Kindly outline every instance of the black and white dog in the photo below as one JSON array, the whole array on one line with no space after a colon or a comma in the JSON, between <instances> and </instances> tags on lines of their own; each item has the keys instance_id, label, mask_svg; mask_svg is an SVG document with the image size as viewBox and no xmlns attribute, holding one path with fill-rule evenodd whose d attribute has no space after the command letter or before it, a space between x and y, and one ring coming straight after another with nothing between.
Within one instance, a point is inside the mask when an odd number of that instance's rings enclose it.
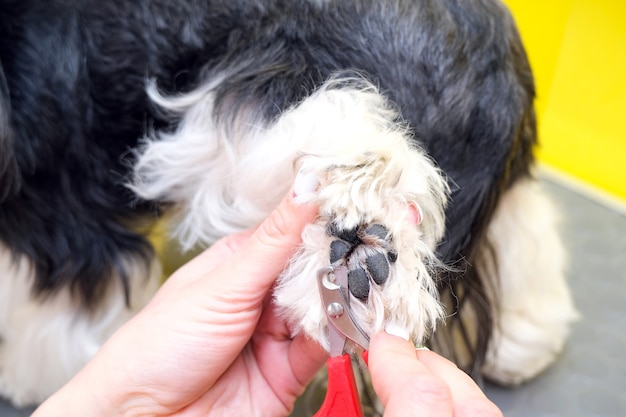
<instances>
[{"instance_id":1,"label":"black and white dog","mask_svg":"<svg viewBox=\"0 0 626 417\"><path fill-rule=\"evenodd\" d=\"M316 290L316 271L331 262L346 264L350 271L350 291L360 323L369 333L385 329L407 334L416 343L428 343L469 370L507 384L517 384L545 369L562 347L574 312L564 278L564 255L555 226L554 213L531 172L536 139L533 77L511 15L495 0L3 0L0 15L0 393L20 405L41 401L75 373L114 330L147 302L159 283L160 271L144 233L161 212L173 212L175 234L186 248L210 244L217 238L255 225L272 210L298 177L320 182L315 193L298 197L319 203L319 217L304 231L302 246L278 281L274 298L297 332L305 332L326 347L325 316Z\"/></svg>"}]
</instances>

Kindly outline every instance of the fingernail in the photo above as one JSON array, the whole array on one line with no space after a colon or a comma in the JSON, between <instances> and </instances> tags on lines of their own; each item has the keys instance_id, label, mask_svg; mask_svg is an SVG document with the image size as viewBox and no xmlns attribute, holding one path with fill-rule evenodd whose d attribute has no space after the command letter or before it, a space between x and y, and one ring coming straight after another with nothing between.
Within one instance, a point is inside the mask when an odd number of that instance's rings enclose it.
<instances>
[{"instance_id":1,"label":"fingernail","mask_svg":"<svg viewBox=\"0 0 626 417\"><path fill-rule=\"evenodd\" d=\"M306 172L301 169L298 173L294 182L293 189L293 197L303 197L308 194L312 194L316 190L319 185L319 180L315 172L311 171Z\"/></svg>"},{"instance_id":2,"label":"fingernail","mask_svg":"<svg viewBox=\"0 0 626 417\"><path fill-rule=\"evenodd\" d=\"M416 349L414 350L425 351L430 351L430 349L426 346L418 346L414 348Z\"/></svg>"},{"instance_id":3,"label":"fingernail","mask_svg":"<svg viewBox=\"0 0 626 417\"><path fill-rule=\"evenodd\" d=\"M399 337L409 342L410 334L407 329L397 324L392 322L392 323L387 324L385 328L385 332L388 334Z\"/></svg>"}]
</instances>

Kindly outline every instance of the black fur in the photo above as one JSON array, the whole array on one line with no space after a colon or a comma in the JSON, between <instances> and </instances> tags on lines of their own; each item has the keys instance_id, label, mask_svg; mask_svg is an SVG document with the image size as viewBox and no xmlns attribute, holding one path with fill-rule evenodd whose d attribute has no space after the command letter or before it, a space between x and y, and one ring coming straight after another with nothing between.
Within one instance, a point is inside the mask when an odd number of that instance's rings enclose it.
<instances>
[{"instance_id":1,"label":"black fur","mask_svg":"<svg viewBox=\"0 0 626 417\"><path fill-rule=\"evenodd\" d=\"M447 232L437 251L443 261L461 272L441 274L441 291L464 295L455 309L467 302L483 322L483 335L466 337L479 359L484 352L492 324L490 307L484 304L487 283L476 276L471 264L501 193L517 178L528 175L536 135L533 107L534 89L531 71L511 16L497 0L347 0L323 2L283 0L260 1L244 0L5 0L0 12L0 239L16 253L30 256L37 268L36 290L42 295L68 284L88 303L96 302L112 271L122 269L122 260L130 254L149 257L150 246L136 228L137 220L157 217L154 203L138 201L126 188L133 149L149 129L171 129L169 121L149 104L145 93L146 79L153 78L165 93L187 91L220 72L228 70L229 78L218 87L216 117L235 118L240 105L252 102L268 121L299 101L337 71L355 71L372 81L398 108L419 142L448 176L453 190L447 212Z\"/></svg>"}]
</instances>

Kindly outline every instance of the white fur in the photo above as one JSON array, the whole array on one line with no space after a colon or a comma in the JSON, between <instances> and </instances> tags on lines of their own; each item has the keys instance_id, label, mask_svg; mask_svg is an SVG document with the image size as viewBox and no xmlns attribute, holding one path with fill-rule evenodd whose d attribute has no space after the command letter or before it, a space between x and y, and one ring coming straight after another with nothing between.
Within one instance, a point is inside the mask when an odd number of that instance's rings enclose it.
<instances>
[{"instance_id":1,"label":"white fur","mask_svg":"<svg viewBox=\"0 0 626 417\"><path fill-rule=\"evenodd\" d=\"M163 98L152 89L152 97L167 110L185 114L177 131L148 142L138 162L134 188L143 198L158 198L177 202L180 222L176 232L187 248L197 243L210 243L218 237L252 226L267 216L289 189L298 170L305 174L315 173L320 183L317 194L309 195L308 200L315 200L320 206L319 219L304 230L302 246L281 278L276 293L276 301L297 331L304 331L327 347L325 318L317 290L316 271L328 263L330 239L326 232L329 223L335 221L341 228L352 228L359 224L380 223L390 230L399 256L386 285L372 291L366 305L353 299L362 326L370 332L382 330L388 322L403 327L419 344L442 314L433 280L429 274L429 266L436 262L433 250L444 229L444 208L447 190L446 182L423 151L409 145L408 133L375 87L359 81L331 80L322 88L268 126L260 123L253 112L237 116L237 128L216 124L212 116L213 86L209 85L183 97ZM419 227L407 222L407 204L416 203L423 209L424 220Z\"/></svg>"},{"instance_id":2,"label":"white fur","mask_svg":"<svg viewBox=\"0 0 626 417\"><path fill-rule=\"evenodd\" d=\"M88 312L71 297L67 288L45 299L33 297L31 290L33 282L32 267L25 258L16 259L4 246L0 245L0 269L4 274L0 280L0 395L10 398L16 406L32 405L43 401L68 381L96 352L107 338L139 309L144 306L156 290L160 277L160 267L153 265L150 277L144 267L137 261L129 260L127 269L131 280L131 309L127 308L121 284L114 276L116 284L111 287L96 311Z\"/></svg>"},{"instance_id":3,"label":"white fur","mask_svg":"<svg viewBox=\"0 0 626 417\"><path fill-rule=\"evenodd\" d=\"M485 375L494 380L507 385L517 385L535 376L546 368L562 350L572 321L577 317L565 279L566 256L557 231L557 217L555 209L536 181L523 179L503 196L488 230L488 238L493 247L496 260L495 271L492 264L484 258L476 263L482 274L494 274L498 279L500 289L499 297L496 301L498 321L483 371Z\"/></svg>"},{"instance_id":4,"label":"white fur","mask_svg":"<svg viewBox=\"0 0 626 417\"><path fill-rule=\"evenodd\" d=\"M247 228L261 221L287 191L294 174L293 160L298 147L286 142L289 138L272 136L261 123L257 123L251 111L247 120L240 118L237 127L218 125L213 118L213 90L217 81L181 97L167 98L161 97L153 86L148 92L157 105L175 114L185 114L178 130L172 134L160 134L157 138L147 141L135 168L136 176L132 188L141 196L148 199L163 199L178 203L177 227L174 233L186 251L198 243L210 244L222 236Z\"/></svg>"}]
</instances>

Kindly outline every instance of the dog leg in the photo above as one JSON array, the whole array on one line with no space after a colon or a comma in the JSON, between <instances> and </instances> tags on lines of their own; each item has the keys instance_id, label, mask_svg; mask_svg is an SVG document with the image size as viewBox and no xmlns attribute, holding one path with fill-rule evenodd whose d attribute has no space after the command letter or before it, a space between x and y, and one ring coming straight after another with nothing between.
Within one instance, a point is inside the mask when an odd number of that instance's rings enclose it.
<instances>
[{"instance_id":1,"label":"dog leg","mask_svg":"<svg viewBox=\"0 0 626 417\"><path fill-rule=\"evenodd\" d=\"M387 105L383 97L372 87L357 89L332 87L316 93L283 118L279 123L310 126L308 133L309 141L302 147L302 155L298 160L301 175L316 176L320 183L316 193L298 198L319 203L320 211L317 221L304 230L302 246L281 278L275 293L275 300L296 331L303 331L327 348L326 330L327 322L317 289L316 270L331 263L347 265L352 305L360 326L369 334L391 327L421 344L442 314L431 272L437 264L433 251L443 232L444 213L447 185L430 159L419 149L411 145L410 133L397 121L398 117Z\"/></svg>"},{"instance_id":2,"label":"dog leg","mask_svg":"<svg viewBox=\"0 0 626 417\"><path fill-rule=\"evenodd\" d=\"M160 267L153 265L149 281L142 261L129 263L127 269L131 286L131 310L127 306L120 280L116 280L106 296L94 311L88 311L77 303L66 287L45 298L33 298L31 291L32 277L30 265L24 257L16 262L8 250L0 245L0 269L4 274L0 283L0 394L18 407L36 404L44 400L68 381L96 352L108 337L146 303L157 288L160 277Z\"/></svg>"},{"instance_id":3,"label":"dog leg","mask_svg":"<svg viewBox=\"0 0 626 417\"><path fill-rule=\"evenodd\" d=\"M169 98L150 93L157 103L171 112L182 114L182 120L177 131L147 142L137 163L134 190L144 198L176 202L179 224L175 232L187 249L198 243L210 244L215 238L258 224L276 206L292 184L297 171L317 177L320 182L318 192L306 198L320 205L319 218L303 232L304 243L280 280L276 293L276 301L296 331L303 331L326 346L326 321L316 285L316 271L332 262L347 264L352 277L353 305L364 329L371 333L390 325L400 329L420 343L442 314L431 270L438 264L433 251L444 230L444 208L447 195L447 184L430 159L417 147L411 133L375 87L362 80L333 79L272 122L262 121L250 109L233 117L237 124L230 126L220 125L213 115L214 84L208 84L185 96ZM242 108L255 109L253 102Z\"/></svg>"},{"instance_id":4,"label":"dog leg","mask_svg":"<svg viewBox=\"0 0 626 417\"><path fill-rule=\"evenodd\" d=\"M565 252L556 229L556 214L554 208L535 180L525 179L517 182L503 197L488 229L488 240L493 258L490 262L489 251L485 251L477 261L480 275L496 276L499 284L496 315L497 322L483 371L485 376L497 382L507 385L517 385L537 375L550 365L563 348L570 323L577 317L564 276L566 259Z\"/></svg>"}]
</instances>

